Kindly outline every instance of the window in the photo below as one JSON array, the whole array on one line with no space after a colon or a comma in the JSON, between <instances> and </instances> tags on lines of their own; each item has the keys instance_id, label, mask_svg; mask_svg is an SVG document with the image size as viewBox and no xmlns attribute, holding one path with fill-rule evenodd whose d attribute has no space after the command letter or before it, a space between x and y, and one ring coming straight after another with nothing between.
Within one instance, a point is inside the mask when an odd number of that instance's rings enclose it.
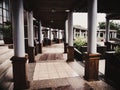
<instances>
[{"instance_id":1,"label":"window","mask_svg":"<svg viewBox=\"0 0 120 90\"><path fill-rule=\"evenodd\" d=\"M2 16L0 16L0 24L2 24Z\"/></svg>"},{"instance_id":2,"label":"window","mask_svg":"<svg viewBox=\"0 0 120 90\"><path fill-rule=\"evenodd\" d=\"M100 33L100 37L103 37L103 33Z\"/></svg>"},{"instance_id":3,"label":"window","mask_svg":"<svg viewBox=\"0 0 120 90\"><path fill-rule=\"evenodd\" d=\"M0 16L2 16L2 8L0 8Z\"/></svg>"},{"instance_id":4,"label":"window","mask_svg":"<svg viewBox=\"0 0 120 90\"><path fill-rule=\"evenodd\" d=\"M2 0L4 1L0 1L0 24L4 23L2 22L10 21L10 17L9 8L9 0Z\"/></svg>"},{"instance_id":5,"label":"window","mask_svg":"<svg viewBox=\"0 0 120 90\"><path fill-rule=\"evenodd\" d=\"M2 1L0 1L0 7L2 7Z\"/></svg>"}]
</instances>

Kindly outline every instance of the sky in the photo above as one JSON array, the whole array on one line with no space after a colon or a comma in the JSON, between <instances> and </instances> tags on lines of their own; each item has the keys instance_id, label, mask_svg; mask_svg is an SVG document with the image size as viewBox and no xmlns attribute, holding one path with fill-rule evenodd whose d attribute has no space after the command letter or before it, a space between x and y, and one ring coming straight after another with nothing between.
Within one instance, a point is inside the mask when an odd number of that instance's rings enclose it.
<instances>
[{"instance_id":1,"label":"sky","mask_svg":"<svg viewBox=\"0 0 120 90\"><path fill-rule=\"evenodd\" d=\"M80 25L86 28L87 28L87 13L73 13L73 25ZM98 22L105 22L106 21L105 16L106 18L106 14L102 13L98 13L97 16L97 25L98 27ZM113 22L120 23L120 20L113 20Z\"/></svg>"}]
</instances>

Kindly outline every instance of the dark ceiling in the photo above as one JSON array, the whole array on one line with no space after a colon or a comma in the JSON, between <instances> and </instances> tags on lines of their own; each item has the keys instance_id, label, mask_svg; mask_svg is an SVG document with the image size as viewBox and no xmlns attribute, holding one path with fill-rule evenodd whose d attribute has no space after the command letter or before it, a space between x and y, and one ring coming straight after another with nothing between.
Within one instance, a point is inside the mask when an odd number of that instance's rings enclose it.
<instances>
[{"instance_id":1,"label":"dark ceiling","mask_svg":"<svg viewBox=\"0 0 120 90\"><path fill-rule=\"evenodd\" d=\"M34 17L38 20L41 20L43 26L51 27L53 28L64 29L65 25L65 21L67 18L68 9L69 11L80 12L87 12L87 7L88 3L86 2L89 0L24 0L24 6L26 10L32 10L33 12ZM120 13L120 6L118 2L120 1L116 0L98 0L98 12L105 13Z\"/></svg>"}]
</instances>

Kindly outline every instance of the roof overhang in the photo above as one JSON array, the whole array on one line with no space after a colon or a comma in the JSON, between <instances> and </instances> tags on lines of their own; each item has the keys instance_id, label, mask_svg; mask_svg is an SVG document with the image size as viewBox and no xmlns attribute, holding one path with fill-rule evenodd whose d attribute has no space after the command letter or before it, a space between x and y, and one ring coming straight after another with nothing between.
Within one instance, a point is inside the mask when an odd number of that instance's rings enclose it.
<instances>
[{"instance_id":1,"label":"roof overhang","mask_svg":"<svg viewBox=\"0 0 120 90\"><path fill-rule=\"evenodd\" d=\"M69 12L87 12L88 4L88 0L24 0L24 6L26 10L32 10L35 18L36 18L36 19L41 21L43 26L54 28L63 29L65 28L65 21L67 18L68 11ZM118 0L98 0L98 12L103 13L120 13L120 6L118 2L120 1Z\"/></svg>"}]
</instances>

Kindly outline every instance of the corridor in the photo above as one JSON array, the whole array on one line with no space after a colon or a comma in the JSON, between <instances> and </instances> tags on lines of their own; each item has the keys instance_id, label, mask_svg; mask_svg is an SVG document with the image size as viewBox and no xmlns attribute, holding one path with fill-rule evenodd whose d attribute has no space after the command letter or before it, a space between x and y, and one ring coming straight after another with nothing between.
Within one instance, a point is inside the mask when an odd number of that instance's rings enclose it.
<instances>
[{"instance_id":1,"label":"corridor","mask_svg":"<svg viewBox=\"0 0 120 90\"><path fill-rule=\"evenodd\" d=\"M36 56L36 63L29 63L28 66L28 71L29 79L31 83L30 84L30 89L28 90L102 90L114 90L114 88L113 88L109 85L103 81L102 80L89 82L85 80L84 81L83 75L84 77L84 69L83 65L79 62L75 60L73 61L75 62L66 62L67 58L67 54L63 53L64 52L63 43L59 44L54 44L50 46L44 47L43 48L43 53Z\"/></svg>"}]
</instances>

